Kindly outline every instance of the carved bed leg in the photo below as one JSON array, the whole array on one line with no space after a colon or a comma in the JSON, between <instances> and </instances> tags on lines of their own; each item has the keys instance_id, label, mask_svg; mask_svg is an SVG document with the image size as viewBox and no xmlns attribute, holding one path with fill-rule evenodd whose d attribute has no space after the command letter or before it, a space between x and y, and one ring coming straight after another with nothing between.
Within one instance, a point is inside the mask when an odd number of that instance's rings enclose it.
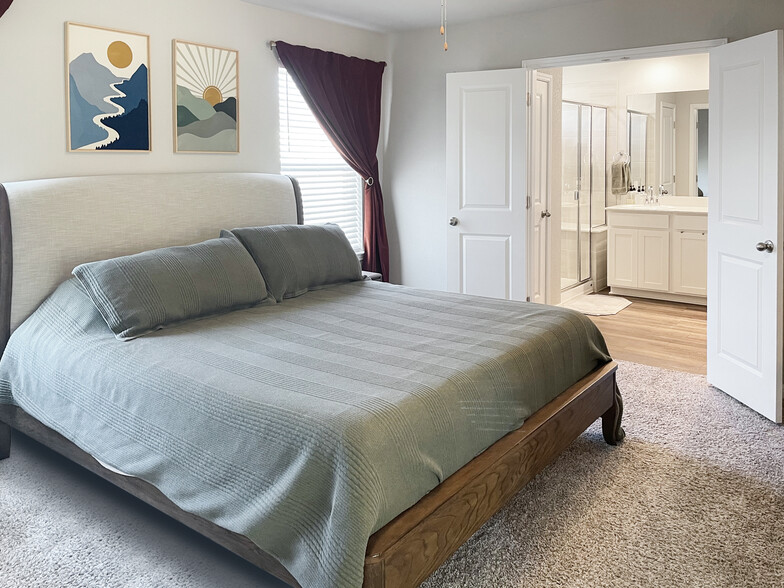
<instances>
[{"instance_id":1,"label":"carved bed leg","mask_svg":"<svg viewBox=\"0 0 784 588\"><path fill-rule=\"evenodd\" d=\"M11 426L1 421L0 422L0 460L8 458L10 456L11 434Z\"/></svg>"},{"instance_id":2,"label":"carved bed leg","mask_svg":"<svg viewBox=\"0 0 784 588\"><path fill-rule=\"evenodd\" d=\"M622 441L625 436L625 432L621 425L623 413L623 400L615 379L613 377L613 403L610 409L602 415L602 425L603 435L606 442L611 445L616 445Z\"/></svg>"}]
</instances>

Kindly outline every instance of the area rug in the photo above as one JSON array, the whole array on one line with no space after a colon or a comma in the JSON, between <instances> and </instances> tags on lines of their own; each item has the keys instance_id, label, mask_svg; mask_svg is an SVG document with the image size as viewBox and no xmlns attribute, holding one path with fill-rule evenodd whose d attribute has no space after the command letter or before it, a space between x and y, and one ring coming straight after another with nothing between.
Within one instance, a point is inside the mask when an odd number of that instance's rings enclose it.
<instances>
[{"instance_id":1,"label":"area rug","mask_svg":"<svg viewBox=\"0 0 784 588\"><path fill-rule=\"evenodd\" d=\"M591 427L480 530L425 582L424 587L572 588L683 587L774 587L784 583L784 430L711 387L702 376L621 362L618 381L624 396L626 441L616 448L604 444L598 424ZM0 587L221 587L241 588L283 586L271 577L22 436L15 435L11 458L0 462Z\"/></svg>"},{"instance_id":2,"label":"area rug","mask_svg":"<svg viewBox=\"0 0 784 588\"><path fill-rule=\"evenodd\" d=\"M612 315L616 314L630 305L632 302L622 297L597 294L584 294L561 303L562 307L572 309L587 315L597 316Z\"/></svg>"}]
</instances>

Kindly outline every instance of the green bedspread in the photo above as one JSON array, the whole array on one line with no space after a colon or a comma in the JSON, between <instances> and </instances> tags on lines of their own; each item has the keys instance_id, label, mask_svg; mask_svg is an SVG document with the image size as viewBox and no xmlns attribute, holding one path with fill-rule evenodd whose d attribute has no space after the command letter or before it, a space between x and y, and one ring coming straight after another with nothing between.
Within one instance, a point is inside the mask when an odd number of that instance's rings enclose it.
<instances>
[{"instance_id":1,"label":"green bedspread","mask_svg":"<svg viewBox=\"0 0 784 588\"><path fill-rule=\"evenodd\" d=\"M359 587L362 583L364 553L369 536L573 383L610 359L602 336L590 320L568 309L419 290L368 281L333 286L292 299L187 323L126 342L117 341L79 284L69 279L12 336L0 363L0 402L16 404L106 464L152 483L177 505L247 537L280 560L304 587Z\"/></svg>"}]
</instances>

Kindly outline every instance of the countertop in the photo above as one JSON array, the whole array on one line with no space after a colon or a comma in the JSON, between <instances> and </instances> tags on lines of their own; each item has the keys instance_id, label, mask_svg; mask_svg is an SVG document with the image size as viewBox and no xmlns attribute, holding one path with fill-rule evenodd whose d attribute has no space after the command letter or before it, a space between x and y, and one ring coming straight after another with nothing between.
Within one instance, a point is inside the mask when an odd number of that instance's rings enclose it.
<instances>
[{"instance_id":1,"label":"countertop","mask_svg":"<svg viewBox=\"0 0 784 588\"><path fill-rule=\"evenodd\" d=\"M708 211L707 207L682 206L672 205L652 205L628 204L626 205L617 205L604 208L608 211L627 212L654 213L672 213L698 215L707 215Z\"/></svg>"}]
</instances>

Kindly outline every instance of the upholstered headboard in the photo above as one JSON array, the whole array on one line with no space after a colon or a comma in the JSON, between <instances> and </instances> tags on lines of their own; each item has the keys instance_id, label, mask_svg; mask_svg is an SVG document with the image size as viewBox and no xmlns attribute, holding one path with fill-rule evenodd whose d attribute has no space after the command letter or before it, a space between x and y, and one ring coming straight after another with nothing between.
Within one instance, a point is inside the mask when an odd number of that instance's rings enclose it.
<instances>
[{"instance_id":1,"label":"upholstered headboard","mask_svg":"<svg viewBox=\"0 0 784 588\"><path fill-rule=\"evenodd\" d=\"M302 223L302 209L299 188L295 181L287 176L245 173L203 173L96 176L26 181L0 184L0 354L12 331L27 318L58 285L69 277L73 268L78 264L167 246L190 244L218 236L220 229L247 226Z\"/></svg>"}]
</instances>

